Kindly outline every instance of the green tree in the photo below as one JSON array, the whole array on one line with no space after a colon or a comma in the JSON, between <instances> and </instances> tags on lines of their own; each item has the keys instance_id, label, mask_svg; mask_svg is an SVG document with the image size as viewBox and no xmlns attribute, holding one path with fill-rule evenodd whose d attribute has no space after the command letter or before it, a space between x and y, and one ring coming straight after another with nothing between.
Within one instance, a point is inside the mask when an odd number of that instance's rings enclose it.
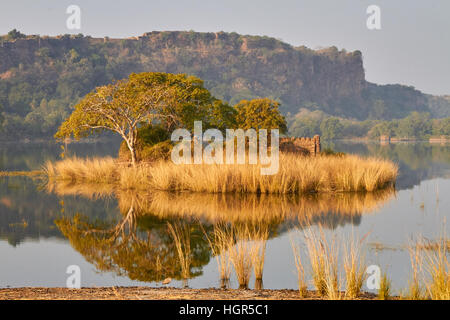
<instances>
[{"instance_id":1,"label":"green tree","mask_svg":"<svg viewBox=\"0 0 450 320\"><path fill-rule=\"evenodd\" d=\"M125 142L130 152L132 165L136 165L136 147L139 127L146 123L148 124L159 123L169 132L176 128L182 127L192 129L195 120L204 120L207 126L213 120L221 124L225 123L229 120L220 118L226 114L227 106L215 99L203 85L203 81L198 78L181 74L177 75L165 73L141 73L130 75L129 79L116 82L112 84L100 87L87 95L78 103L69 118L64 121L55 136L61 139L72 136L76 138L85 137L97 132L108 130L119 134Z\"/></svg>"},{"instance_id":2,"label":"green tree","mask_svg":"<svg viewBox=\"0 0 450 320\"><path fill-rule=\"evenodd\" d=\"M280 104L277 102L268 98L261 98L263 99L244 100L240 101L235 107L237 112L236 119L236 123L238 127L244 130L252 128L256 130L263 129L279 129L281 133L287 133L287 124L284 116L280 113L279 108Z\"/></svg>"},{"instance_id":3,"label":"green tree","mask_svg":"<svg viewBox=\"0 0 450 320\"><path fill-rule=\"evenodd\" d=\"M427 135L432 133L432 124L428 113L424 113L412 112L410 115L403 119L399 120L398 125L397 136L404 137L409 137L422 138Z\"/></svg>"},{"instance_id":4,"label":"green tree","mask_svg":"<svg viewBox=\"0 0 450 320\"><path fill-rule=\"evenodd\" d=\"M324 120L322 122L320 126L321 132L323 139L327 140L331 140L336 138L340 136L341 135L343 130L343 126L338 118L331 117Z\"/></svg>"},{"instance_id":5,"label":"green tree","mask_svg":"<svg viewBox=\"0 0 450 320\"><path fill-rule=\"evenodd\" d=\"M64 121L55 136L58 138L63 138L73 136L77 139L87 136L95 132L106 130L112 131L120 135L127 145L131 155L132 164L135 165L136 161L136 151L135 147L137 139L137 130L141 124L155 120L155 115L159 106L169 94L169 86L164 83L159 83L145 84L135 78L135 75L131 75L128 81L118 81L112 84L100 87L87 95L75 107L75 109L69 118Z\"/></svg>"},{"instance_id":6,"label":"green tree","mask_svg":"<svg viewBox=\"0 0 450 320\"><path fill-rule=\"evenodd\" d=\"M397 131L398 123L395 121L383 121L378 123L371 128L368 133L369 137L374 138L378 138L382 135L385 135L390 137L394 136L396 131Z\"/></svg>"},{"instance_id":7,"label":"green tree","mask_svg":"<svg viewBox=\"0 0 450 320\"><path fill-rule=\"evenodd\" d=\"M293 135L299 137L311 137L317 134L320 134L320 123L318 119L310 118L311 117L307 117L305 118L298 118L291 124L289 132Z\"/></svg>"},{"instance_id":8,"label":"green tree","mask_svg":"<svg viewBox=\"0 0 450 320\"><path fill-rule=\"evenodd\" d=\"M10 31L9 31L7 35L7 38L11 40L22 38L26 37L26 35L21 33L21 32L15 29L14 29Z\"/></svg>"}]
</instances>

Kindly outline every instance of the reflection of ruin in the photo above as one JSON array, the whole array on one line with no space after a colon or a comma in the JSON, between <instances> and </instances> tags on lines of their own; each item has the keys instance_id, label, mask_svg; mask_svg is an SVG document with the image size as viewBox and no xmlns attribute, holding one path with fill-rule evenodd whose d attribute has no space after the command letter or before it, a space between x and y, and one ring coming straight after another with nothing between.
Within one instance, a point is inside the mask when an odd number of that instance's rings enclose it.
<instances>
[{"instance_id":1,"label":"reflection of ruin","mask_svg":"<svg viewBox=\"0 0 450 320\"><path fill-rule=\"evenodd\" d=\"M96 186L56 184L48 187L50 191L61 196L76 195L93 198L115 195L121 214L119 221L94 220L84 215L66 216L57 220L56 224L64 236L68 238L72 246L101 271L112 271L120 275L125 275L134 280L147 281L160 281L166 278L183 279L200 275L203 266L208 264L213 254L208 240L216 230L217 225L243 226L251 230L267 228L270 237L275 237L294 226L321 223L324 227L332 228L349 223L359 223L362 214L373 211L393 196L393 190L369 193L326 194L302 196L246 195L188 193L167 193L161 192L142 194L129 191L125 192L114 190L105 186L100 189ZM168 224L179 230L180 238L189 240L177 242L173 233L169 232ZM252 238L251 232L247 237Z\"/></svg>"}]
</instances>

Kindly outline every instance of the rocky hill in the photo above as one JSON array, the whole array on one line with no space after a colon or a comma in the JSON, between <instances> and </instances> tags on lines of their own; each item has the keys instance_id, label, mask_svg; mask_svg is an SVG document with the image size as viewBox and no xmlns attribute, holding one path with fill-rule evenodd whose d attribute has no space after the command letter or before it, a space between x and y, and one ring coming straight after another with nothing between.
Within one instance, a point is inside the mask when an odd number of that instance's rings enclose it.
<instances>
[{"instance_id":1,"label":"rocky hill","mask_svg":"<svg viewBox=\"0 0 450 320\"><path fill-rule=\"evenodd\" d=\"M0 108L3 112L3 128L8 134L33 135L52 134L61 121L70 113L70 107L81 97L97 86L125 77L132 72L157 71L193 74L205 80L205 84L215 96L234 104L243 99L259 97L270 97L282 102L282 111L286 114L294 115L302 108L312 110L321 110L328 114L360 120L401 118L413 111L429 112L435 117L450 116L450 101L444 97L428 96L411 87L399 85L378 85L367 82L365 78L362 53L358 51L352 52L340 51L335 47L315 51L304 47L295 47L273 38L241 35L235 33L151 32L138 37L125 39L93 38L80 35L55 37L15 35L0 37Z\"/></svg>"}]
</instances>

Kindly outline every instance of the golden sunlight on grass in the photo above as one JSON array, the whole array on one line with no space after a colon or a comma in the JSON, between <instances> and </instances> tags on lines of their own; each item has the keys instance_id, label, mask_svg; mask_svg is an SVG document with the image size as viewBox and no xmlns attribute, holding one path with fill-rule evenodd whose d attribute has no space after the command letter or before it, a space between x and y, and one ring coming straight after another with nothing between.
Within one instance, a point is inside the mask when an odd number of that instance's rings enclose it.
<instances>
[{"instance_id":1,"label":"golden sunlight on grass","mask_svg":"<svg viewBox=\"0 0 450 320\"><path fill-rule=\"evenodd\" d=\"M362 291L363 284L366 278L366 270L365 257L363 249L368 233L359 239L352 233L349 237L330 235L321 224L313 227L310 223L309 227L306 225L301 225L297 228L295 233L301 236L301 243L297 242L291 233L291 245L293 250L294 260L297 272L298 286L301 297L305 297L308 293L307 289L308 285L305 280L307 276L307 267L309 267L309 275L318 295L324 298L333 300L348 299L360 299L364 294ZM304 244L305 250L303 250L300 244ZM345 279L345 289L343 292L344 283ZM341 276L343 270L344 277Z\"/></svg>"},{"instance_id":2,"label":"golden sunlight on grass","mask_svg":"<svg viewBox=\"0 0 450 320\"><path fill-rule=\"evenodd\" d=\"M216 193L245 193L298 194L316 192L334 192L373 191L394 185L397 174L397 166L390 161L374 158L364 158L353 155L349 155L341 157L331 156L307 157L289 154L280 154L280 167L277 174L265 176L260 174L261 164L223 165L210 164L192 165L177 165L169 161L162 161L151 164L142 164L136 167L131 167L117 162L111 158L102 158L86 159L72 158L53 163L47 162L45 169L49 180L64 180L76 183L112 183L123 189L179 191L186 191Z\"/></svg>"}]
</instances>

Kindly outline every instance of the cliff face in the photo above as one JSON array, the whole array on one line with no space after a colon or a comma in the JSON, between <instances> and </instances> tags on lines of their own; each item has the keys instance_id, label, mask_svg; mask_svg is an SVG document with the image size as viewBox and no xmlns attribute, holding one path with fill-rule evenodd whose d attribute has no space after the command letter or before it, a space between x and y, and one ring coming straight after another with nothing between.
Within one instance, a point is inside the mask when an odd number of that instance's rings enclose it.
<instances>
[{"instance_id":1,"label":"cliff face","mask_svg":"<svg viewBox=\"0 0 450 320\"><path fill-rule=\"evenodd\" d=\"M72 49L80 52L93 51L101 52L105 59L115 63L120 57L120 63L128 65L129 69L120 73L123 78L130 72L157 71L194 74L207 81L207 86L218 96L233 103L242 98L261 97L269 95L281 99L292 112L297 107L308 102L314 102L320 106L333 107L329 102L335 99L360 97L361 91L366 87L361 52L350 53L339 51L334 47L319 51L313 51L306 48L295 48L272 38L243 36L224 33L154 32L137 38L121 40L115 39L72 38L68 37L18 39L13 42L5 42L0 49L0 74L7 78L7 71L20 65L31 65L40 60L38 51L48 47L50 56L54 59L63 59L65 54Z\"/></svg>"},{"instance_id":2,"label":"cliff face","mask_svg":"<svg viewBox=\"0 0 450 320\"><path fill-rule=\"evenodd\" d=\"M151 32L139 37L124 39L98 39L80 36L42 37L34 36L10 41L0 40L0 103L7 112L25 115L34 110L45 98L47 105L52 100L68 105L97 86L125 77L132 72L156 71L193 74L205 80L205 84L216 97L226 100L233 104L240 100L258 97L270 97L281 101L283 111L295 114L302 107L322 110L330 114L359 119L401 117L414 110L429 111L426 97L418 91L406 86L379 86L365 82L362 54L358 51L353 52L339 51L334 47L317 51L302 47L294 47L272 38L241 35L234 33ZM26 87L30 91L23 98L15 97L17 86Z\"/></svg>"}]
</instances>

